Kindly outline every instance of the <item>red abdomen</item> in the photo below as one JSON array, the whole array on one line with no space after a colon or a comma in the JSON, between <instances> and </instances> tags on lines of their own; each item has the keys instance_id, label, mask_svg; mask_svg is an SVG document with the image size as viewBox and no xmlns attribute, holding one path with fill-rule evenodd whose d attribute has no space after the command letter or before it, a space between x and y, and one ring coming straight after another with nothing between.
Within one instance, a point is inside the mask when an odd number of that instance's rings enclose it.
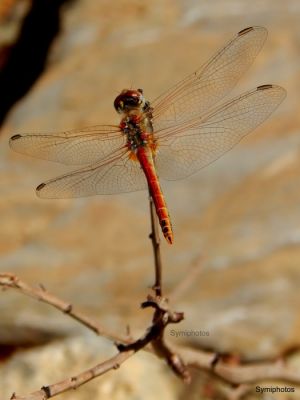
<instances>
[{"instance_id":1,"label":"red abdomen","mask_svg":"<svg viewBox=\"0 0 300 400\"><path fill-rule=\"evenodd\" d=\"M145 174L149 187L151 196L152 196L156 211L163 234L169 244L173 244L173 235L171 223L165 200L161 190L158 178L156 174L151 151L148 147L139 147L137 151L137 157Z\"/></svg>"}]
</instances>

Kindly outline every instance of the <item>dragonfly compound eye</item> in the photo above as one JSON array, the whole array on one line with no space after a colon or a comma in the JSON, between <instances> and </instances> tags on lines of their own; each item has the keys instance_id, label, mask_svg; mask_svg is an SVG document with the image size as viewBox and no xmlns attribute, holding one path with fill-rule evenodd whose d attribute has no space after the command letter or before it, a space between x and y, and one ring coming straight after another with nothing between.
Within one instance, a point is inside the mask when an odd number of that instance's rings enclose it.
<instances>
[{"instance_id":1,"label":"dragonfly compound eye","mask_svg":"<svg viewBox=\"0 0 300 400\"><path fill-rule=\"evenodd\" d=\"M141 92L137 90L125 90L127 89L123 90L119 96L117 96L114 102L114 106L117 112L120 113L143 107L145 103L145 100Z\"/></svg>"}]
</instances>

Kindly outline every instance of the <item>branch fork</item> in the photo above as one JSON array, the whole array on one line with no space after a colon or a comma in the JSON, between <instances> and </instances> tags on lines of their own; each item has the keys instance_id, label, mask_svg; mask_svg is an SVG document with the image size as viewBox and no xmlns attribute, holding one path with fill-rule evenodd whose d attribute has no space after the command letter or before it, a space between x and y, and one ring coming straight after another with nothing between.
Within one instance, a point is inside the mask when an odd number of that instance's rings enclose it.
<instances>
[{"instance_id":1,"label":"branch fork","mask_svg":"<svg viewBox=\"0 0 300 400\"><path fill-rule=\"evenodd\" d=\"M136 340L132 340L129 335L121 336L107 330L97 322L81 313L73 305L58 298L49 292L41 285L37 288L32 287L11 273L0 273L0 286L3 290L12 288L39 301L49 304L77 321L100 336L106 337L115 343L118 351L113 357L97 365L74 376L48 386L44 386L39 390L24 397L12 393L11 400L46 400L71 389L75 389L93 379L106 373L111 370L116 370L129 358L141 349L154 353L160 358L164 359L176 375L186 383L190 383L191 379L189 368L193 367L210 373L233 385L241 387L241 391L236 389L231 398L237 399L251 388L251 383L267 380L279 380L294 384L300 384L300 373L290 368L282 362L268 362L245 365L240 364L238 360L234 362L229 358L213 352L206 352L200 349L194 349L178 346L174 349L167 344L164 338L165 329L169 324L182 322L184 313L171 310L167 298L163 295L162 282L162 268L158 225L154 205L150 195L151 234L149 236L152 242L155 266L155 282L152 288L154 292L141 304L142 308L154 308L152 322L144 334ZM180 288L173 291L175 297L184 290ZM199 268L193 272L198 273ZM185 282L185 286L191 282Z\"/></svg>"}]
</instances>

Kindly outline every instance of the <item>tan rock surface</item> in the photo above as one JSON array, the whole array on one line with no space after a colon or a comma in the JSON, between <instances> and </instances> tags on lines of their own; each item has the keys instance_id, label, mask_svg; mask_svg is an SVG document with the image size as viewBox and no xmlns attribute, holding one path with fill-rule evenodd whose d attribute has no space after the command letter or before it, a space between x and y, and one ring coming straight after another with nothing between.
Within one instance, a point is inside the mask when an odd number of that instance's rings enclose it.
<instances>
[{"instance_id":1,"label":"tan rock surface","mask_svg":"<svg viewBox=\"0 0 300 400\"><path fill-rule=\"evenodd\" d=\"M147 238L149 231L147 192L75 200L43 201L35 198L34 187L40 182L66 171L65 167L12 153L8 147L8 138L15 133L38 131L53 131L103 123L119 123L112 105L115 95L125 87L142 87L150 100L197 68L238 31L248 25L263 25L269 29L269 38L257 60L235 90L235 94L264 83L277 83L288 89L288 97L272 117L238 146L212 165L188 179L176 182L162 182L175 230L175 246L162 245L166 286L170 291L185 276L191 263L199 254L203 254L203 267L198 279L175 305L187 313L182 329L209 330L209 337L191 338L196 345L237 352L248 358L260 358L276 354L288 347L299 343L300 267L299 243L300 239L299 132L300 113L299 24L300 8L297 0L236 1L158 1L146 2L121 0L117 2L85 0L64 8L63 31L53 47L46 72L22 101L12 110L0 138L0 256L0 271L13 271L32 284L43 283L51 291L76 304L111 328L122 331L128 322L135 334L147 324L148 315L137 309L153 279L151 246ZM1 324L53 326L58 330L77 331L77 325L47 307L14 293L5 292L0 295ZM12 384L7 384L7 394L15 390Z\"/></svg>"}]
</instances>

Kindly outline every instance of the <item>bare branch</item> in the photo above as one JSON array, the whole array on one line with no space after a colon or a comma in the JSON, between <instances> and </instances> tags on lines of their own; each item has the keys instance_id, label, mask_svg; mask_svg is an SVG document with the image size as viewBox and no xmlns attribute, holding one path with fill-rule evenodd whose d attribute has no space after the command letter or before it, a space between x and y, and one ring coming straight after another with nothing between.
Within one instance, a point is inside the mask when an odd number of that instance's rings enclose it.
<instances>
[{"instance_id":1,"label":"bare branch","mask_svg":"<svg viewBox=\"0 0 300 400\"><path fill-rule=\"evenodd\" d=\"M42 387L41 389L30 394L26 396L19 396L14 393L11 398L11 400L44 400L49 399L57 395L67 391L71 389L75 389L91 380L104 374L109 371L114 369L118 369L123 362L124 362L136 352L133 350L126 350L128 351L121 352L116 355L108 360L80 373L76 376L71 377L57 383L47 386Z\"/></svg>"},{"instance_id":2,"label":"bare branch","mask_svg":"<svg viewBox=\"0 0 300 400\"><path fill-rule=\"evenodd\" d=\"M191 367L206 371L231 384L249 384L269 380L273 380L295 384L300 384L300 372L290 368L281 360L270 362L253 363L249 365L236 363L236 364L229 363L225 358L215 353L181 346L174 347L166 344L163 335L167 324L180 322L183 318L183 313L173 312L169 310L167 299L148 296L147 301L143 303L141 307L153 307L155 311L152 324L142 337L131 343L128 338L122 338L105 330L99 325L82 314L77 312L67 303L47 292L42 288L34 288L21 280L13 274L3 273L0 276L0 285L4 288L14 288L22 293L53 306L62 311L98 334L102 334L109 339L118 341L119 353L110 359L76 376L43 388L25 397L15 396L11 399L24 400L44 400L68 390L79 386L119 366L137 351L142 350L151 351L150 344L158 357L165 359L174 372L186 382L190 380L188 368ZM294 352L299 350L295 348Z\"/></svg>"},{"instance_id":3,"label":"bare branch","mask_svg":"<svg viewBox=\"0 0 300 400\"><path fill-rule=\"evenodd\" d=\"M160 335L157 339L152 341L152 346L156 354L161 358L165 359L175 374L181 378L187 384L191 383L191 375L187 367L180 354L177 350L175 351L170 348L164 341L163 335Z\"/></svg>"},{"instance_id":4,"label":"bare branch","mask_svg":"<svg viewBox=\"0 0 300 400\"><path fill-rule=\"evenodd\" d=\"M190 383L191 377L189 372L185 364L178 353L167 345L164 340L164 332L167 325L171 323L179 323L184 317L183 313L170 311L166 299L159 297L148 296L147 302L142 303L142 308L153 307L155 310L153 317L152 324L143 337L128 345L124 345L118 346L119 350L126 349L138 349L144 348L146 344L151 343L154 351L158 357L165 359L168 364L177 376L178 376L186 383Z\"/></svg>"},{"instance_id":5,"label":"bare branch","mask_svg":"<svg viewBox=\"0 0 300 400\"><path fill-rule=\"evenodd\" d=\"M97 335L102 336L110 340L115 341L126 343L128 343L131 341L127 337L123 337L107 330L102 327L99 323L88 317L79 311L70 303L68 303L48 292L41 284L39 288L34 288L20 279L16 275L9 273L0 273L0 286L7 288L12 288L18 290L24 294L37 300L50 305L61 311L80 323L97 334Z\"/></svg>"},{"instance_id":6,"label":"bare branch","mask_svg":"<svg viewBox=\"0 0 300 400\"><path fill-rule=\"evenodd\" d=\"M300 384L300 372L290 368L281 359L273 362L263 362L251 363L250 365L244 364L240 364L232 365L221 358L220 356L216 362L216 353L208 353L201 350L196 350L185 347L180 347L180 353L187 366L211 372L216 376L232 384L242 384L259 382L269 380L277 380L294 384Z\"/></svg>"},{"instance_id":7,"label":"bare branch","mask_svg":"<svg viewBox=\"0 0 300 400\"><path fill-rule=\"evenodd\" d=\"M153 288L157 297L162 297L162 266L160 250L160 243L158 223L154 203L150 191L149 192L149 203L150 207L151 227L151 232L149 236L152 242L153 252L154 256L155 270L155 282Z\"/></svg>"}]
</instances>

